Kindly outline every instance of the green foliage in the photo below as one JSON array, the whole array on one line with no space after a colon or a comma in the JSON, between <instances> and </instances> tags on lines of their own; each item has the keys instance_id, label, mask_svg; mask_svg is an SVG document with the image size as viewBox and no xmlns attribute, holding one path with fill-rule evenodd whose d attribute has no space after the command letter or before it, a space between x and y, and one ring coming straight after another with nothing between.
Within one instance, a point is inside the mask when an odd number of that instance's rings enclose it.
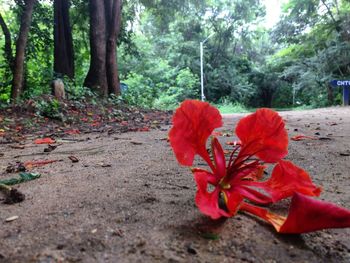
<instances>
[{"instance_id":1,"label":"green foliage","mask_svg":"<svg viewBox=\"0 0 350 263\"><path fill-rule=\"evenodd\" d=\"M128 85L127 91L122 94L122 97L128 104L142 107L151 108L157 96L157 90L153 84L151 79L139 74L135 73L130 73L127 79L123 80L124 83Z\"/></svg>"},{"instance_id":2,"label":"green foliage","mask_svg":"<svg viewBox=\"0 0 350 263\"><path fill-rule=\"evenodd\" d=\"M196 76L187 68L179 71L175 82L175 86L171 87L164 92L162 92L157 100L155 101L154 106L161 109L173 109L177 107L179 103L180 103L186 99L190 99L199 98L199 89L198 85L199 81L197 76Z\"/></svg>"},{"instance_id":3,"label":"green foliage","mask_svg":"<svg viewBox=\"0 0 350 263\"><path fill-rule=\"evenodd\" d=\"M250 107L289 107L301 105L323 106L341 104L341 90L331 90L328 84L332 79L348 79L350 75L350 35L348 30L350 23L350 1L292 0L285 1L280 22L270 31L259 24L265 12L262 4L257 0L218 0L214 1L184 0L165 1L155 0L136 0L123 2L123 24L118 40L118 63L121 82L128 85L128 89L119 97L109 98L114 103L126 102L133 105L151 108L173 109L186 98L200 98L200 60L199 43L212 36L204 42L204 83L206 99L232 111L240 111ZM26 53L24 98L35 98L50 93L50 84L53 77L53 29L52 18L53 14L52 1L38 1L34 11L33 20ZM64 79L67 98L82 106L88 100L94 103L98 103L97 95L90 90L83 87L83 82L88 71L90 55L88 1L72 0L70 10L75 56L76 79L72 80ZM0 32L0 104L8 103L12 78L10 68L3 55L4 37ZM19 18L23 9L23 1L5 1L9 9L2 13L11 32L13 47L13 52L20 23ZM61 119L59 106L55 101L43 99L38 101L38 114Z\"/></svg>"},{"instance_id":4,"label":"green foliage","mask_svg":"<svg viewBox=\"0 0 350 263\"><path fill-rule=\"evenodd\" d=\"M60 104L58 100L53 98L48 98L47 100L43 99L38 101L35 103L36 113L37 115L53 119L63 120L63 116L61 112L60 111Z\"/></svg>"}]
</instances>

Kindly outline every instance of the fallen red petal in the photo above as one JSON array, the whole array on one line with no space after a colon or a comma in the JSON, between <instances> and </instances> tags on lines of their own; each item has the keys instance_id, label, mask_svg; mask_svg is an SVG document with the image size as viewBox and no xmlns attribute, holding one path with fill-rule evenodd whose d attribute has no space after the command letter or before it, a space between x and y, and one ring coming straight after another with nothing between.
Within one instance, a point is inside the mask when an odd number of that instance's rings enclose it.
<instances>
[{"instance_id":1,"label":"fallen red petal","mask_svg":"<svg viewBox=\"0 0 350 263\"><path fill-rule=\"evenodd\" d=\"M337 206L335 204L323 201L318 200L296 193L293 197L288 216L286 220L278 232L285 233L304 233L323 229L332 228L341 228L350 227L350 210Z\"/></svg>"},{"instance_id":2,"label":"fallen red petal","mask_svg":"<svg viewBox=\"0 0 350 263\"><path fill-rule=\"evenodd\" d=\"M81 132L77 129L71 129L73 130L69 130L65 131L65 134L71 135L80 134Z\"/></svg>"},{"instance_id":3,"label":"fallen red petal","mask_svg":"<svg viewBox=\"0 0 350 263\"><path fill-rule=\"evenodd\" d=\"M291 140L295 141L299 141L307 139L316 140L319 138L303 135L297 135L292 137L291 136Z\"/></svg>"},{"instance_id":4,"label":"fallen red petal","mask_svg":"<svg viewBox=\"0 0 350 263\"><path fill-rule=\"evenodd\" d=\"M41 139L37 139L33 142L36 144L54 144L55 142L56 141L50 138L43 138Z\"/></svg>"},{"instance_id":5,"label":"fallen red petal","mask_svg":"<svg viewBox=\"0 0 350 263\"><path fill-rule=\"evenodd\" d=\"M59 161L57 160L38 160L36 161L30 161L24 162L24 166L28 169L34 168L35 167L39 167L52 163Z\"/></svg>"},{"instance_id":6,"label":"fallen red petal","mask_svg":"<svg viewBox=\"0 0 350 263\"><path fill-rule=\"evenodd\" d=\"M310 232L330 228L345 228L350 227L350 210L335 205L335 204L323 201L317 200L301 194L295 193L293 196L288 215L286 218L270 212L266 209L245 203L242 203L241 210L251 213L271 223L278 232L282 233L297 234Z\"/></svg>"}]
</instances>

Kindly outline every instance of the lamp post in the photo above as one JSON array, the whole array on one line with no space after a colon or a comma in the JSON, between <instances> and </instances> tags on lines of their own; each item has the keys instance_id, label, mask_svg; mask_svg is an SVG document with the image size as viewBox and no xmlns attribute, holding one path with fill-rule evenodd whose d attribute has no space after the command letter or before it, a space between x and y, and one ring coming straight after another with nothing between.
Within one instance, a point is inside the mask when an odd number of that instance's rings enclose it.
<instances>
[{"instance_id":1,"label":"lamp post","mask_svg":"<svg viewBox=\"0 0 350 263\"><path fill-rule=\"evenodd\" d=\"M213 33L207 37L204 41L200 42L200 59L201 75L201 100L203 101L205 100L204 89L204 81L203 64L203 46L206 41L215 34Z\"/></svg>"}]
</instances>

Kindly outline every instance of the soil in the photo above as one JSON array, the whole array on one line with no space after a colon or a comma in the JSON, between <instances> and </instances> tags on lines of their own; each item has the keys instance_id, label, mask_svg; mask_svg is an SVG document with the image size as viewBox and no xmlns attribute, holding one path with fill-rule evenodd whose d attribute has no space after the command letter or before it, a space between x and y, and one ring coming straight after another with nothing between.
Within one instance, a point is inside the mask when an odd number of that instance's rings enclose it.
<instances>
[{"instance_id":1,"label":"soil","mask_svg":"<svg viewBox=\"0 0 350 263\"><path fill-rule=\"evenodd\" d=\"M22 143L23 147L13 147L16 143L0 144L0 180L15 176L5 172L8 165L13 163L37 160L60 160L42 167L32 168L32 172L41 173L40 178L14 186L26 196L25 201L14 204L0 204L0 262L284 262L350 262L350 229L333 229L298 235L278 235L271 226L251 216L241 213L230 219L213 221L201 214L194 204L196 186L189 168L179 166L167 141L168 125L163 125L159 128L143 132L112 133L101 131L71 135L57 141L58 147L50 152L43 152L47 145L37 145L33 143L35 136L27 136ZM315 183L324 187L320 198L350 209L350 107L339 107L304 111L280 112L285 120L290 137L301 134L320 138L315 140L290 141L288 158L309 172ZM220 130L232 136L233 127L244 114L224 115L225 126ZM289 202L281 202L275 209L287 210ZM235 137L220 136L221 141L233 141ZM18 216L16 220L5 222L9 217Z\"/></svg>"}]
</instances>

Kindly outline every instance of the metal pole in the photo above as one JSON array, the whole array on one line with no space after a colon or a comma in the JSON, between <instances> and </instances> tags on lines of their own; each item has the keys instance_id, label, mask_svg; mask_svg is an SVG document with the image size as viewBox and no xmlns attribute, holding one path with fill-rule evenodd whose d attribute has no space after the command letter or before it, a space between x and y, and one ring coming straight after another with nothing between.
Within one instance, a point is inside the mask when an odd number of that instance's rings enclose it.
<instances>
[{"instance_id":1,"label":"metal pole","mask_svg":"<svg viewBox=\"0 0 350 263\"><path fill-rule=\"evenodd\" d=\"M204 84L203 67L203 42L200 42L200 60L201 76L201 101L204 101L205 100L204 89Z\"/></svg>"},{"instance_id":2,"label":"metal pole","mask_svg":"<svg viewBox=\"0 0 350 263\"><path fill-rule=\"evenodd\" d=\"M205 100L204 89L204 81L203 64L203 46L206 41L215 34L213 33L211 34L202 42L200 42L200 58L201 74L201 100L203 101Z\"/></svg>"}]
</instances>

